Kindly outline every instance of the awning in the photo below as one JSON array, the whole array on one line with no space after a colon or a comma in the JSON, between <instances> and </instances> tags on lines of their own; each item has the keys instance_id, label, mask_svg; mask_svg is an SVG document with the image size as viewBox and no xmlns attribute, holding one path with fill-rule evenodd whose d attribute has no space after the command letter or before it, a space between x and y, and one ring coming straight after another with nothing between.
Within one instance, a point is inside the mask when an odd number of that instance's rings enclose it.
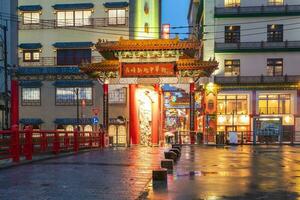
<instances>
[{"instance_id":1,"label":"awning","mask_svg":"<svg viewBox=\"0 0 300 200\"><path fill-rule=\"evenodd\" d=\"M110 8L121 8L128 7L129 3L127 2L107 2L103 4L105 6L103 7Z\"/></svg>"},{"instance_id":2,"label":"awning","mask_svg":"<svg viewBox=\"0 0 300 200\"><path fill-rule=\"evenodd\" d=\"M37 80L34 80L30 81L20 81L20 86L28 88L38 88L42 86L42 84L43 86L42 81Z\"/></svg>"},{"instance_id":3,"label":"awning","mask_svg":"<svg viewBox=\"0 0 300 200\"><path fill-rule=\"evenodd\" d=\"M22 118L24 119L20 119L19 122L24 125L39 125L45 122L41 119L39 118Z\"/></svg>"},{"instance_id":4,"label":"awning","mask_svg":"<svg viewBox=\"0 0 300 200\"><path fill-rule=\"evenodd\" d=\"M94 8L94 4L92 3L80 3L76 4L56 4L52 6L55 10L73 10L86 9L90 9Z\"/></svg>"},{"instance_id":5,"label":"awning","mask_svg":"<svg viewBox=\"0 0 300 200\"><path fill-rule=\"evenodd\" d=\"M42 74L49 75L55 75L57 74L62 75L70 75L68 74L76 75L81 74L80 71L79 67L18 67L16 71L16 75L44 75Z\"/></svg>"},{"instance_id":6,"label":"awning","mask_svg":"<svg viewBox=\"0 0 300 200\"><path fill-rule=\"evenodd\" d=\"M30 50L37 49L41 49L42 48L42 44L40 43L22 43L18 46L22 49L26 49Z\"/></svg>"},{"instance_id":7,"label":"awning","mask_svg":"<svg viewBox=\"0 0 300 200\"><path fill-rule=\"evenodd\" d=\"M20 6L18 7L20 11L38 11L42 10L42 7L39 5L23 5L25 6Z\"/></svg>"},{"instance_id":8,"label":"awning","mask_svg":"<svg viewBox=\"0 0 300 200\"><path fill-rule=\"evenodd\" d=\"M59 80L54 82L54 86L59 87L86 87L93 86L94 84L92 80L83 80L71 81Z\"/></svg>"},{"instance_id":9,"label":"awning","mask_svg":"<svg viewBox=\"0 0 300 200\"><path fill-rule=\"evenodd\" d=\"M75 118L59 118L55 119L54 123L58 125L90 125L94 124L92 122L92 118L83 118L79 119L79 124L77 123L77 119Z\"/></svg>"},{"instance_id":10,"label":"awning","mask_svg":"<svg viewBox=\"0 0 300 200\"><path fill-rule=\"evenodd\" d=\"M93 46L94 44L91 42L58 42L53 44L54 47L60 49L65 49L80 48L89 48Z\"/></svg>"}]
</instances>

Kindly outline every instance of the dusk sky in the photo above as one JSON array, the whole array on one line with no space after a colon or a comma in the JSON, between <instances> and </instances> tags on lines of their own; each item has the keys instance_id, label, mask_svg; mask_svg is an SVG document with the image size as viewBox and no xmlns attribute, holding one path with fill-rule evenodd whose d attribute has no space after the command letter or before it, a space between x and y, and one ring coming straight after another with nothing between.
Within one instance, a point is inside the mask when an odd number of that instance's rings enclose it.
<instances>
[{"instance_id":1,"label":"dusk sky","mask_svg":"<svg viewBox=\"0 0 300 200\"><path fill-rule=\"evenodd\" d=\"M191 0L162 0L162 22L163 24L167 23L171 24L171 27L182 26L187 26L187 16L189 5L189 1ZM188 30L186 29L171 29L171 32L188 32ZM184 34L183 34L182 33L181 38L184 38L188 36Z\"/></svg>"}]
</instances>

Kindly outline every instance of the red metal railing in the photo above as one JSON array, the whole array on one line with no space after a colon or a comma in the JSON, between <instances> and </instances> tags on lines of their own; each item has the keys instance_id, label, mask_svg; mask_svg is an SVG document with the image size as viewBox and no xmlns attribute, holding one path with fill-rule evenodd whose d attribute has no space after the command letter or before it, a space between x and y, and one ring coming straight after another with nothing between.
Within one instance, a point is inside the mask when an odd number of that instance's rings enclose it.
<instances>
[{"instance_id":1,"label":"red metal railing","mask_svg":"<svg viewBox=\"0 0 300 200\"><path fill-rule=\"evenodd\" d=\"M62 152L77 152L83 149L104 148L104 133L100 131L89 132L83 131L78 131L76 128L73 132L67 131L37 131L32 129L32 127L28 126L22 131L19 130L18 126L14 125L16 126L12 126L11 130L4 131L0 131L0 160L11 159L15 162L20 162L20 157L24 157L27 160L32 160L33 156L48 153L58 154Z\"/></svg>"}]
</instances>

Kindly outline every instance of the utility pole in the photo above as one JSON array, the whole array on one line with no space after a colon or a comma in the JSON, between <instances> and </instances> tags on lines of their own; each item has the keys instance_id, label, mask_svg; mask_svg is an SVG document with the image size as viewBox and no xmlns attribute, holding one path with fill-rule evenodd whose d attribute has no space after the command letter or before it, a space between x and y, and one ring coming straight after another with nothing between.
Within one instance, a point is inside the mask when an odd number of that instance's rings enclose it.
<instances>
[{"instance_id":1,"label":"utility pole","mask_svg":"<svg viewBox=\"0 0 300 200\"><path fill-rule=\"evenodd\" d=\"M0 29L1 28L3 32L4 48L3 55L4 53L4 84L5 94L4 98L5 104L5 118L4 120L5 124L5 129L8 129L9 127L9 102L8 85L8 62L7 53L8 55L7 48L7 23L6 21L6 25L0 25Z\"/></svg>"}]
</instances>

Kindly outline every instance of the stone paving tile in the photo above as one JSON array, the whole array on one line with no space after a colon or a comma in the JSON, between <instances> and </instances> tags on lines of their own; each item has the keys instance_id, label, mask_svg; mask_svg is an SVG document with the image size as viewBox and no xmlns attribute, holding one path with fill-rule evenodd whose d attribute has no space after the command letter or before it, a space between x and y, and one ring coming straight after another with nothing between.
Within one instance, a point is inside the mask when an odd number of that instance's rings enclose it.
<instances>
[{"instance_id":1,"label":"stone paving tile","mask_svg":"<svg viewBox=\"0 0 300 200\"><path fill-rule=\"evenodd\" d=\"M26 200L30 199L39 200L71 200L82 199L86 200L111 199L117 200L130 199L137 199L151 179L152 169L160 165L160 159L162 158L164 149L158 148L133 147L127 148L108 149L100 151L96 151L67 157L53 159L7 169L0 170L0 199L9 200Z\"/></svg>"}]
</instances>

